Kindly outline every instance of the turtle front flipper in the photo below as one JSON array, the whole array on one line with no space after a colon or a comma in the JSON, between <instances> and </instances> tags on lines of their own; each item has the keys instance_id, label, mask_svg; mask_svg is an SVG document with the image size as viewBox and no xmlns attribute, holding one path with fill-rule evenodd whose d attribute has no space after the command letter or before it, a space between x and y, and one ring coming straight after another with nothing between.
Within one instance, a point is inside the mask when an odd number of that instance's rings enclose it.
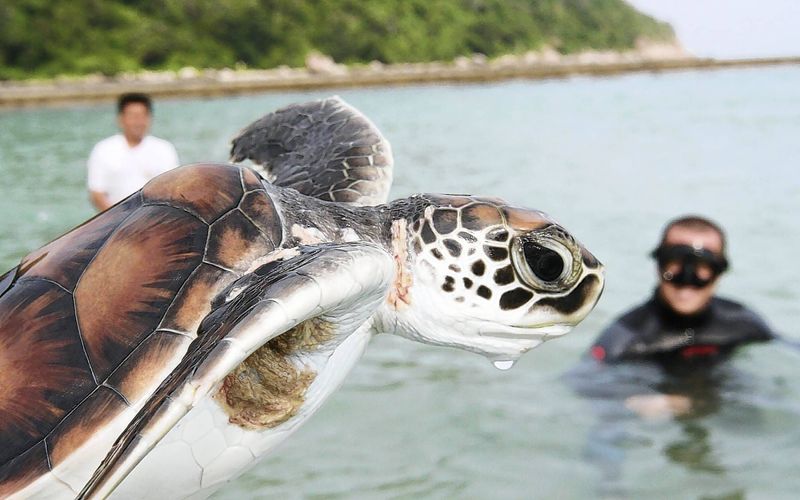
<instances>
[{"instance_id":1,"label":"turtle front flipper","mask_svg":"<svg viewBox=\"0 0 800 500\"><path fill-rule=\"evenodd\" d=\"M17 276L18 267L16 267L3 274L5 275L0 276L0 296L2 296L13 284Z\"/></svg>"},{"instance_id":2,"label":"turtle front flipper","mask_svg":"<svg viewBox=\"0 0 800 500\"><path fill-rule=\"evenodd\" d=\"M231 158L234 162L249 160L266 171L268 179L276 186L294 188L302 194L325 200L362 205L386 204L392 180L393 161L390 145L374 124L360 112L337 97L327 99L291 105L271 113L248 126L232 141Z\"/></svg>"},{"instance_id":3,"label":"turtle front flipper","mask_svg":"<svg viewBox=\"0 0 800 500\"><path fill-rule=\"evenodd\" d=\"M374 245L361 242L300 247L296 256L266 264L231 284L215 303L215 307L200 326L198 337L193 341L183 359L159 387L120 436L78 498L104 497L110 494L183 416L201 400L224 388L223 382L237 367L271 341L278 342L288 335L295 337L290 342L298 343L297 336L305 337L299 342L319 342L332 349L365 324L387 295L394 271L393 258L384 250ZM314 328L302 328L312 322ZM237 415L231 414L232 423ZM311 335L322 336L309 339Z\"/></svg>"}]
</instances>

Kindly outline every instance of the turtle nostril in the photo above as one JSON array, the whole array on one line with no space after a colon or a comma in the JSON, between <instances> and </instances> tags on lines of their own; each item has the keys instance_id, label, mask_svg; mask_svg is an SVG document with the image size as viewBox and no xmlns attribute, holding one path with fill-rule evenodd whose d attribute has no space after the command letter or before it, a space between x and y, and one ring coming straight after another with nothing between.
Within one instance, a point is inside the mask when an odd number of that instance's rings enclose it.
<instances>
[{"instance_id":1,"label":"turtle nostril","mask_svg":"<svg viewBox=\"0 0 800 500\"><path fill-rule=\"evenodd\" d=\"M529 241L524 243L523 248L525 259L533 273L540 279L546 282L551 282L557 280L563 273L565 264L561 256L555 251L537 244Z\"/></svg>"}]
</instances>

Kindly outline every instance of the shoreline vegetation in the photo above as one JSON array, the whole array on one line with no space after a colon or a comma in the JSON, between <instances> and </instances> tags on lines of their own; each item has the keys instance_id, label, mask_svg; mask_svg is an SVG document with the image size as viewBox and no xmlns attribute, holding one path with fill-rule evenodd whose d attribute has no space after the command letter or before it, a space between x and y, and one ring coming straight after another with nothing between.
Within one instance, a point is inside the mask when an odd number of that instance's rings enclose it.
<instances>
[{"instance_id":1,"label":"shoreline vegetation","mask_svg":"<svg viewBox=\"0 0 800 500\"><path fill-rule=\"evenodd\" d=\"M561 78L576 75L611 75L620 73L790 63L793 59L722 61L692 57L680 45L671 26L637 10L626 0L390 0L231 0L173 0L163 5L141 0L52 0L13 0L0 8L0 108L60 104L84 101L111 101L122 92L141 91L160 97L202 97L261 92L423 84L451 84L519 79Z\"/></svg>"},{"instance_id":2,"label":"shoreline vegetation","mask_svg":"<svg viewBox=\"0 0 800 500\"><path fill-rule=\"evenodd\" d=\"M243 68L203 69L185 67L177 71L145 71L108 76L96 74L76 77L60 77L44 80L0 81L0 108L68 104L78 102L112 101L121 93L135 91L146 92L155 97L205 97L267 92L378 86L394 86L420 84L449 84L498 81L514 79L539 79L562 78L579 75L604 76L635 72L652 72L794 64L800 64L800 57L737 59L722 60L695 57L687 53L677 42L657 42L639 41L635 49L627 51L602 51L590 50L564 55L549 47L516 55L510 54L491 59L481 54L457 58L450 62L432 62L385 64L375 61L368 64L343 65L317 52L308 54L303 68L280 67L273 69L259 70Z\"/></svg>"}]
</instances>

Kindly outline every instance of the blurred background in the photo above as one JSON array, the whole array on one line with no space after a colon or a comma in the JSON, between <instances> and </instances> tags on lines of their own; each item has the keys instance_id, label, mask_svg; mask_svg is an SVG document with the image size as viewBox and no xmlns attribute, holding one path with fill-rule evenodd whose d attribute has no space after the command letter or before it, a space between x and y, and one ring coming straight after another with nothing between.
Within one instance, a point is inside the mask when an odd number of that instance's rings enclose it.
<instances>
[{"instance_id":1,"label":"blurred background","mask_svg":"<svg viewBox=\"0 0 800 500\"><path fill-rule=\"evenodd\" d=\"M777 342L749 347L736 356L714 390L714 411L675 419L647 420L576 394L568 377L598 333L617 315L650 295L657 281L649 255L666 220L689 211L716 219L728 232L732 270L722 279L721 294L747 303L790 339L800 340L800 266L798 262L800 198L800 65L791 65L464 84L280 92L210 98L156 97L153 134L174 142L182 163L227 160L230 139L245 125L282 105L338 94L372 119L392 144L396 164L392 199L420 191L487 194L549 212L606 264L607 288L595 311L570 335L532 351L507 373L469 353L420 345L388 336L377 336L343 387L296 435L244 476L221 490L216 498L795 498L799 487L800 391L794 384L800 354ZM800 15L796 1L673 2L597 0L403 2L289 1L169 1L158 10L145 1L73 2L9 1L0 6L0 75L8 86L33 78L155 69L296 66L314 49L342 63L442 61L479 52L491 57L551 49L562 57L588 50L632 51L645 40L682 47L697 56L722 58L800 56ZM93 215L86 192L86 159L93 144L116 131L114 105L104 102L0 109L0 266L11 269L24 255Z\"/></svg>"}]
</instances>

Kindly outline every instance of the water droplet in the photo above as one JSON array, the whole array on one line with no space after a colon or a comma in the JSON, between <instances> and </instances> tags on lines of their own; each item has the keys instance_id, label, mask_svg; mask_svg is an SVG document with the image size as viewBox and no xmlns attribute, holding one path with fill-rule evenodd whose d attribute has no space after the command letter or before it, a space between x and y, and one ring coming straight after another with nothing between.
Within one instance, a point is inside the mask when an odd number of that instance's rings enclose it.
<instances>
[{"instance_id":1,"label":"water droplet","mask_svg":"<svg viewBox=\"0 0 800 500\"><path fill-rule=\"evenodd\" d=\"M515 361L511 360L497 360L492 362L495 368L499 369L504 371L509 369L512 368L515 363Z\"/></svg>"}]
</instances>

